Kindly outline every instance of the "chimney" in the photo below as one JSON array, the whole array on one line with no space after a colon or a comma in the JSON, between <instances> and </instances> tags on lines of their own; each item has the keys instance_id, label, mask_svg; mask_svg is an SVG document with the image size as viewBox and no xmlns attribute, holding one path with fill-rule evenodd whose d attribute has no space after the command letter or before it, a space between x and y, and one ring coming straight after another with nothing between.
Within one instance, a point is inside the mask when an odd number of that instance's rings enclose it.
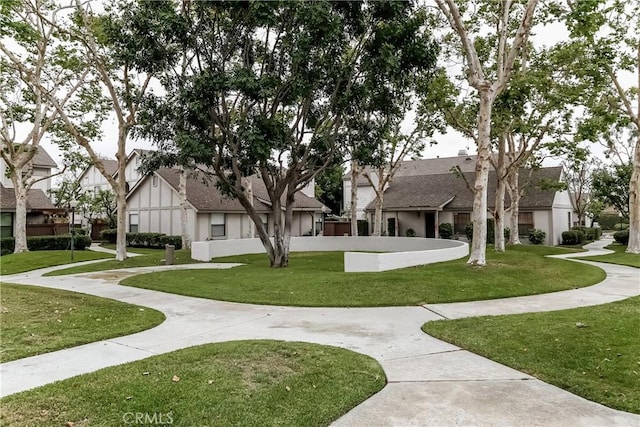
<instances>
[{"instance_id":1,"label":"chimney","mask_svg":"<svg viewBox=\"0 0 640 427\"><path fill-rule=\"evenodd\" d=\"M468 154L467 150L466 149L462 149L458 151L458 156L467 156Z\"/></svg>"}]
</instances>

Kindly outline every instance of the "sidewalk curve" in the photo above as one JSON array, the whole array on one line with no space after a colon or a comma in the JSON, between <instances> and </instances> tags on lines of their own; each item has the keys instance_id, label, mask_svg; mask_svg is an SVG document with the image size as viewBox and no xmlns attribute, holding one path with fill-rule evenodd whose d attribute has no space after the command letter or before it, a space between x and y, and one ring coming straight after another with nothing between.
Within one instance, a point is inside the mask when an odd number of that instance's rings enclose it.
<instances>
[{"instance_id":1,"label":"sidewalk curve","mask_svg":"<svg viewBox=\"0 0 640 427\"><path fill-rule=\"evenodd\" d=\"M167 315L164 323L147 331L10 362L0 365L0 389L3 396L106 367L141 359L195 345L241 339L273 339L310 342L346 348L375 357L384 369L389 383L385 388L335 422L335 426L480 425L577 425L640 426L640 416L611 409L584 399L527 375L424 334L420 328L423 323L432 320L488 314L501 314L552 310L604 303L640 294L639 273L637 269L594 262L607 272L607 280L591 287L551 294L458 304L432 304L419 307L343 308L307 308L251 305L208 300L116 285L123 276L165 268L189 268L194 266L171 266L122 270L49 277L25 274L3 277L6 282L29 284L81 292L158 309ZM596 255L609 241L601 241L587 248ZM198 268L226 268L223 264L198 264Z\"/></svg>"}]
</instances>

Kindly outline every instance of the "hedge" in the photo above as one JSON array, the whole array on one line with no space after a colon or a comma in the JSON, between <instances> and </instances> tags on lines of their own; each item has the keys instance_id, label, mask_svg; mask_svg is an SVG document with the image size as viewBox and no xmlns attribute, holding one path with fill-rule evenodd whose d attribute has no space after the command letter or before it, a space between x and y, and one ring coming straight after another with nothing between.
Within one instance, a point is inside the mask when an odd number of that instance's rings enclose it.
<instances>
[{"instance_id":1,"label":"hedge","mask_svg":"<svg viewBox=\"0 0 640 427\"><path fill-rule=\"evenodd\" d=\"M599 240L601 236L602 232L602 229L598 227L595 228L591 227L572 227L571 230L575 230L580 231L584 234L584 241L590 241Z\"/></svg>"},{"instance_id":2,"label":"hedge","mask_svg":"<svg viewBox=\"0 0 640 427\"><path fill-rule=\"evenodd\" d=\"M585 235L582 231L577 229L562 232L562 245L575 245L582 244L585 239Z\"/></svg>"},{"instance_id":3,"label":"hedge","mask_svg":"<svg viewBox=\"0 0 640 427\"><path fill-rule=\"evenodd\" d=\"M615 241L624 245L628 245L629 237L629 230L624 230L616 232L615 232L613 236Z\"/></svg>"},{"instance_id":4,"label":"hedge","mask_svg":"<svg viewBox=\"0 0 640 427\"><path fill-rule=\"evenodd\" d=\"M101 240L107 240L109 244L110 243L115 244L116 242L117 234L117 230L115 229L107 229L100 231Z\"/></svg>"},{"instance_id":5,"label":"hedge","mask_svg":"<svg viewBox=\"0 0 640 427\"><path fill-rule=\"evenodd\" d=\"M486 243L491 244L495 243L495 228L493 219L487 219L487 230ZM465 227L465 234L469 242L473 241L472 240L473 234L473 223L468 223ZM510 236L510 228L504 227L503 233L504 233L505 240L509 240Z\"/></svg>"},{"instance_id":6,"label":"hedge","mask_svg":"<svg viewBox=\"0 0 640 427\"><path fill-rule=\"evenodd\" d=\"M71 248L71 235L56 235L54 236L37 236L27 237L27 246L30 251L49 250L67 250ZM1 255L13 253L15 246L15 241L14 237L8 237L0 239L0 251ZM83 250L92 243L89 236L77 235L74 238L74 250Z\"/></svg>"},{"instance_id":7,"label":"hedge","mask_svg":"<svg viewBox=\"0 0 640 427\"><path fill-rule=\"evenodd\" d=\"M597 217L597 221L602 229L609 230L620 229L621 218L616 214L601 214ZM622 217L622 223L629 221Z\"/></svg>"}]
</instances>

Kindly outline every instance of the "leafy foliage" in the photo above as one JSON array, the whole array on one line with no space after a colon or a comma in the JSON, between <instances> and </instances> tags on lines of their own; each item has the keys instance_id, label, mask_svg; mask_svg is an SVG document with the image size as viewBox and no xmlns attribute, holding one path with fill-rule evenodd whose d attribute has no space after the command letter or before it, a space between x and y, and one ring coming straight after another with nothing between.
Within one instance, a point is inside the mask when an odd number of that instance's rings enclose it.
<instances>
[{"instance_id":1,"label":"leafy foliage","mask_svg":"<svg viewBox=\"0 0 640 427\"><path fill-rule=\"evenodd\" d=\"M600 200L606 205L613 206L627 218L629 215L629 183L631 178L633 167L630 163L621 165L616 165L608 167L604 167L593 172L592 179L593 193L593 197Z\"/></svg>"},{"instance_id":2,"label":"leafy foliage","mask_svg":"<svg viewBox=\"0 0 640 427\"><path fill-rule=\"evenodd\" d=\"M539 229L531 229L529 233L529 240L531 243L536 245L544 243L544 241L546 237L546 233L543 231Z\"/></svg>"}]
</instances>

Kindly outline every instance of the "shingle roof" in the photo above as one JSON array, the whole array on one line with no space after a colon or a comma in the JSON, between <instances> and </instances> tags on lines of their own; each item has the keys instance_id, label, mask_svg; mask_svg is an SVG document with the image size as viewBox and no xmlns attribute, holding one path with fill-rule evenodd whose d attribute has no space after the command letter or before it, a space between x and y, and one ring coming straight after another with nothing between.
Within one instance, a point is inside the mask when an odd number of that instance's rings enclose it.
<instances>
[{"instance_id":1,"label":"shingle roof","mask_svg":"<svg viewBox=\"0 0 640 427\"><path fill-rule=\"evenodd\" d=\"M44 210L57 209L55 206L42 190L38 189L32 189L28 191L27 198L27 209L33 211L39 211ZM0 209L3 211L15 211L16 207L16 200L13 188L7 188L1 185L0 186Z\"/></svg>"},{"instance_id":2,"label":"shingle roof","mask_svg":"<svg viewBox=\"0 0 640 427\"><path fill-rule=\"evenodd\" d=\"M220 190L215 187L215 177L211 180L206 181L201 177L190 176L187 180L187 200L200 212L245 212L244 208L237 199L230 198L223 195ZM254 201L254 208L259 212L264 213L271 212L268 195L263 182L259 178L252 178ZM294 210L322 210L324 205L316 200L298 192L295 197L294 206ZM178 192L180 170L169 168L161 168L155 172Z\"/></svg>"},{"instance_id":3,"label":"shingle roof","mask_svg":"<svg viewBox=\"0 0 640 427\"><path fill-rule=\"evenodd\" d=\"M473 193L468 187L466 182L472 185L475 179L475 173L466 172L461 176L451 173L431 175L401 176L394 179L384 194L383 209L387 210L408 209L428 209L440 207L446 204L446 209L461 209L470 210L473 205ZM539 185L542 180L560 180L562 171L562 167L549 167L536 170L520 169L519 180L521 189L524 188L524 194L520 202L520 208L550 208L553 204L555 190L542 190ZM489 196L488 203L489 207L493 207L495 200L492 196L496 190L496 173L492 170L489 175L488 192ZM367 210L374 209L375 200L367 205ZM508 207L509 201L507 196L506 204Z\"/></svg>"},{"instance_id":4,"label":"shingle roof","mask_svg":"<svg viewBox=\"0 0 640 427\"><path fill-rule=\"evenodd\" d=\"M38 146L35 154L33 160L33 165L39 167L43 167L56 168L57 166L56 162L53 160L43 147Z\"/></svg>"},{"instance_id":5,"label":"shingle roof","mask_svg":"<svg viewBox=\"0 0 640 427\"><path fill-rule=\"evenodd\" d=\"M452 157L408 160L402 161L395 175L397 177L424 175L428 175L445 174L449 173L454 166L459 166L462 172L471 172L475 170L477 155L463 155ZM357 185L369 185L368 181L362 173L358 176ZM343 176L343 180L350 180L350 170ZM370 172L373 170L369 167L365 167L365 171Z\"/></svg>"},{"instance_id":6,"label":"shingle roof","mask_svg":"<svg viewBox=\"0 0 640 427\"><path fill-rule=\"evenodd\" d=\"M104 166L106 171L109 175L113 176L118 169L118 162L117 160L109 159L102 159L102 162Z\"/></svg>"}]
</instances>

